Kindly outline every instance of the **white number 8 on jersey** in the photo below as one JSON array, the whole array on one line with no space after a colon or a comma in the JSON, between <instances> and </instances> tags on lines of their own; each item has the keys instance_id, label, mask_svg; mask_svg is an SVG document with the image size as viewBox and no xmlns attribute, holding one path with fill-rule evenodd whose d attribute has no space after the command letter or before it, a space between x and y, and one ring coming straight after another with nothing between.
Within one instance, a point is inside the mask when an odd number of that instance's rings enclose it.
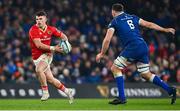
<instances>
[{"instance_id":1,"label":"white number 8 on jersey","mask_svg":"<svg viewBox=\"0 0 180 111\"><path fill-rule=\"evenodd\" d=\"M134 29L135 27L132 20L127 20L127 24L129 25L130 29Z\"/></svg>"}]
</instances>

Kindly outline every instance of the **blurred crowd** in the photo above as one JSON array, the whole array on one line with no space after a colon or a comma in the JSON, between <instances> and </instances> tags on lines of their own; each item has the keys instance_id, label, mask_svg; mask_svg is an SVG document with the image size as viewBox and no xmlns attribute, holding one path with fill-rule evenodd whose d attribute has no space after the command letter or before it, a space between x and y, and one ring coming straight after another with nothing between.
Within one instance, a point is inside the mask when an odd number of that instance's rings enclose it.
<instances>
[{"instance_id":1,"label":"blurred crowd","mask_svg":"<svg viewBox=\"0 0 180 111\"><path fill-rule=\"evenodd\" d=\"M28 83L37 82L34 66L31 56L31 49L29 43L28 32L30 28L34 23L34 16L35 12L42 9L48 12L48 24L55 26L67 35L72 46L72 51L69 55L54 54L54 59L51 68L55 77L66 83L75 83L79 84L86 83L97 83L104 82L102 83L114 82L114 79L110 69L114 59L118 56L122 49L121 45L117 40L116 36L112 37L111 45L104 60L103 59L99 65L95 61L95 56L100 50L103 38L104 38L108 24L111 20L111 5L117 1L113 0L37 0L0 0L0 83ZM179 48L180 40L180 0L128 0L118 0L117 2L124 4L126 11L131 14L134 14L149 21L154 22L164 27L173 27L177 30L174 39L172 35L144 28L141 29L145 41L149 44L150 62L151 65L150 70L167 82L180 82L180 52ZM134 64L123 71L125 80L127 82L137 82L144 81L137 72ZM52 43L53 44L57 44L59 40L54 37Z\"/></svg>"}]
</instances>

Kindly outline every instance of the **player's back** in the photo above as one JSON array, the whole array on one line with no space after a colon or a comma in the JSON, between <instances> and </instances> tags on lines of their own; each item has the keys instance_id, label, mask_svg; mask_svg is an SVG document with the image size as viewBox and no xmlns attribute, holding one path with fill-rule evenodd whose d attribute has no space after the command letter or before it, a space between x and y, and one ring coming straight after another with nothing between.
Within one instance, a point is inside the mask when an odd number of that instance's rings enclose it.
<instances>
[{"instance_id":1,"label":"player's back","mask_svg":"<svg viewBox=\"0 0 180 111\"><path fill-rule=\"evenodd\" d=\"M123 12L123 13L117 16L113 19L109 25L109 29L111 27L115 28L115 30L123 46L124 47L131 42L135 43L139 43L144 42L144 41L140 33L139 26L139 18L137 16L128 14Z\"/></svg>"}]
</instances>

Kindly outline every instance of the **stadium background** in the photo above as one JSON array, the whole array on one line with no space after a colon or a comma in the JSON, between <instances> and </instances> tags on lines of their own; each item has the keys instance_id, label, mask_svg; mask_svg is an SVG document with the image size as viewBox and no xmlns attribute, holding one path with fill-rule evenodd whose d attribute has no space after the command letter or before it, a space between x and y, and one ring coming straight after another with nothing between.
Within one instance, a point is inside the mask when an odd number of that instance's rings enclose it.
<instances>
[{"instance_id":1,"label":"stadium background","mask_svg":"<svg viewBox=\"0 0 180 111\"><path fill-rule=\"evenodd\" d=\"M6 86L12 87L24 84L28 86L28 84L39 84L35 76L34 66L32 62L28 34L29 29L34 23L34 13L39 10L43 9L48 12L48 23L59 28L61 30L67 35L73 47L72 51L69 55L65 56L58 54L54 54L54 60L51 66L53 72L56 77L67 85L99 84L114 84L114 80L111 72L109 71L113 61L122 49L120 44L117 42L117 38L115 35L112 40L111 45L106 58L100 65L95 62L95 57L101 48L101 44L105 34L107 26L111 19L111 4L118 2L114 0L39 0L37 3L37 0L0 0L0 81L1 85L0 88L3 88L3 84ZM151 71L159 75L165 82L178 84L180 81L180 52L179 48L180 40L180 1L178 0L125 0L117 0L123 3L127 12L134 14L145 19L156 23L165 27L174 27L176 30L176 34L173 40L172 35L163 33L156 31L143 28L141 31L145 40L148 44L151 61ZM125 82L128 83L141 82L140 87L144 81L136 71L135 65L132 65L124 71L125 75ZM58 43L58 39L53 39L54 44ZM1 89L1 95L3 94Z\"/></svg>"}]
</instances>

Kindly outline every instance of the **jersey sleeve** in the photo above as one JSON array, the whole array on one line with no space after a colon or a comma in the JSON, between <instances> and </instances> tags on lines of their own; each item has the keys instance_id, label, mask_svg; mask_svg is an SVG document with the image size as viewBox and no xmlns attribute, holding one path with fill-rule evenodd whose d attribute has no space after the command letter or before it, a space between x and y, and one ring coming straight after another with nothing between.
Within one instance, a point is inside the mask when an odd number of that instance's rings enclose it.
<instances>
[{"instance_id":1,"label":"jersey sleeve","mask_svg":"<svg viewBox=\"0 0 180 111\"><path fill-rule=\"evenodd\" d=\"M56 28L54 27L52 27L53 35L57 37L61 38L62 34L62 32Z\"/></svg>"},{"instance_id":2,"label":"jersey sleeve","mask_svg":"<svg viewBox=\"0 0 180 111\"><path fill-rule=\"evenodd\" d=\"M29 32L29 35L31 39L40 38L38 30L36 30L33 28L31 28Z\"/></svg>"},{"instance_id":3,"label":"jersey sleeve","mask_svg":"<svg viewBox=\"0 0 180 111\"><path fill-rule=\"evenodd\" d=\"M139 22L140 18L138 16L134 15L133 16L134 20L139 24Z\"/></svg>"},{"instance_id":4,"label":"jersey sleeve","mask_svg":"<svg viewBox=\"0 0 180 111\"><path fill-rule=\"evenodd\" d=\"M113 20L109 23L108 28L109 29L110 28L114 28L115 30L115 20Z\"/></svg>"}]
</instances>

